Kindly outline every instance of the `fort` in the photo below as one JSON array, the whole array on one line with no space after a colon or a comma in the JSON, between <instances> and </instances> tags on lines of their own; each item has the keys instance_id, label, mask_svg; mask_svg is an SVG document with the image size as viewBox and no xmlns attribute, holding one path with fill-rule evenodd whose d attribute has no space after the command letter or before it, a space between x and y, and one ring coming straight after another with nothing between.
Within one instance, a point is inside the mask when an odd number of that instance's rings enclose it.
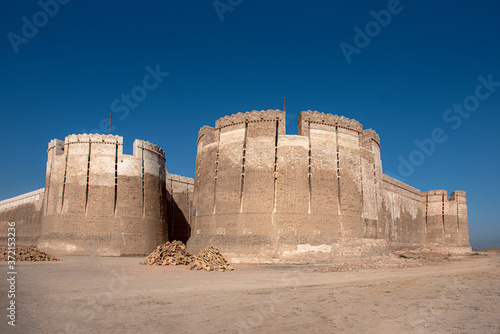
<instances>
[{"instance_id":1,"label":"fort","mask_svg":"<svg viewBox=\"0 0 500 334\"><path fill-rule=\"evenodd\" d=\"M45 188L0 202L0 237L6 240L7 221L16 221L18 228L18 243L33 245L54 254L88 254L93 251L110 256L136 255L149 253L159 244L169 240L186 241L189 250L196 253L209 246L217 246L226 257L236 262L276 263L325 262L337 259L384 253L392 249L427 247L453 252L470 251L466 195L465 191L454 191L449 197L445 190L421 191L383 174L380 138L374 130L366 129L356 120L315 111L304 111L299 115L297 135L286 135L285 112L277 109L240 113L217 120L214 127L203 126L198 133L195 179L169 174L165 168L166 156L161 148L143 140L134 140L132 155L123 154L123 137L109 135L70 135L63 141L55 139L49 142Z\"/></svg>"}]
</instances>

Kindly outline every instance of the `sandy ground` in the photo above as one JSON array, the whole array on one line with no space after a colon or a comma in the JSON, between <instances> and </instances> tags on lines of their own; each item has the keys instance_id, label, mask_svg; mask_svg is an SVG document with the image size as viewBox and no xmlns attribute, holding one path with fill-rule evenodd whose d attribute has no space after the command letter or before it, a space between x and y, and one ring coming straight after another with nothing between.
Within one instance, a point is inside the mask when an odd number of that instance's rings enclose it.
<instances>
[{"instance_id":1,"label":"sandy ground","mask_svg":"<svg viewBox=\"0 0 500 334\"><path fill-rule=\"evenodd\" d=\"M0 332L5 333L257 333L321 333L500 333L500 252L488 252L486 256L455 256L416 268L394 269L361 269L343 272L319 272L314 270L325 268L311 265L289 266L277 266L235 265L236 270L231 272L213 272L191 271L184 267L163 267L139 265L140 258L63 257L61 262L18 263L16 289L16 327L7 325L7 279L0 281L0 305L4 311L0 325ZM7 263L1 263L2 276L7 277Z\"/></svg>"}]
</instances>

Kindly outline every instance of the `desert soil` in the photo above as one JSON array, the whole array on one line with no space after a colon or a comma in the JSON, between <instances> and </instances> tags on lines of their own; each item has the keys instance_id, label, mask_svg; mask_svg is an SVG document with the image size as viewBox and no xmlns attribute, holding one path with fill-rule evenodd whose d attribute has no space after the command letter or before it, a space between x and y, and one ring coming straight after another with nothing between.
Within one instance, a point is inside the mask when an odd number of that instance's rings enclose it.
<instances>
[{"instance_id":1,"label":"desert soil","mask_svg":"<svg viewBox=\"0 0 500 334\"><path fill-rule=\"evenodd\" d=\"M0 280L0 305L4 311L0 323L0 333L257 333L500 333L500 252L489 252L485 255L451 256L435 256L411 268L384 269L376 264L374 269L362 269L368 266L336 266L346 271L331 271L327 266L305 265L254 265L234 264L236 271L226 272L191 271L185 266L148 266L139 264L144 258L65 257L60 262L17 262L16 327L7 325L7 265L4 261L0 266L4 279Z\"/></svg>"}]
</instances>

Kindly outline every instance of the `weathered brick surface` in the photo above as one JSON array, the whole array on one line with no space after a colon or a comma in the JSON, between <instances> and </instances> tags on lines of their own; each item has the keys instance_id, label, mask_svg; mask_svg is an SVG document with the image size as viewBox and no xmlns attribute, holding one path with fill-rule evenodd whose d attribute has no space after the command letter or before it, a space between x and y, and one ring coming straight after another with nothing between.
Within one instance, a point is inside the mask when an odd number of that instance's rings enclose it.
<instances>
[{"instance_id":1,"label":"weathered brick surface","mask_svg":"<svg viewBox=\"0 0 500 334\"><path fill-rule=\"evenodd\" d=\"M167 211L164 219L169 222L169 228L168 235L170 241L178 240L186 243L191 234L191 229L190 222L192 214L192 208L194 185L194 179L189 178L182 176L167 173L166 187L167 205Z\"/></svg>"},{"instance_id":2,"label":"weathered brick surface","mask_svg":"<svg viewBox=\"0 0 500 334\"><path fill-rule=\"evenodd\" d=\"M44 189L40 189L19 196L2 201L0 201L0 241L3 246L7 245L7 232L9 227L8 222L15 222L15 234L16 244L22 246L27 246L36 245L40 234L41 220L41 212L45 190Z\"/></svg>"},{"instance_id":3,"label":"weathered brick surface","mask_svg":"<svg viewBox=\"0 0 500 334\"><path fill-rule=\"evenodd\" d=\"M251 214L258 213L267 213L273 210L274 188L274 174L276 131L276 121L269 121L267 122L254 122L248 123L246 142L246 148L244 166L244 182L242 204L242 212ZM251 229L251 225L245 228ZM279 127L284 127L282 123Z\"/></svg>"},{"instance_id":4,"label":"weathered brick surface","mask_svg":"<svg viewBox=\"0 0 500 334\"><path fill-rule=\"evenodd\" d=\"M38 243L39 247L55 254L84 254L97 251L104 255L148 254L157 244L167 240L167 225L165 157L163 151L155 145L141 140L134 141L132 156L123 154L123 137L108 135L84 134L66 136L63 149L58 146L59 142L55 140L49 144L46 189L45 206Z\"/></svg>"},{"instance_id":5,"label":"weathered brick surface","mask_svg":"<svg viewBox=\"0 0 500 334\"><path fill-rule=\"evenodd\" d=\"M420 245L424 243L425 223L424 225L425 213L425 203L422 202L422 192L399 181L385 175L383 176L382 199L382 208L380 214L381 220L378 227L384 230L388 240L397 245L401 244L412 245Z\"/></svg>"}]
</instances>

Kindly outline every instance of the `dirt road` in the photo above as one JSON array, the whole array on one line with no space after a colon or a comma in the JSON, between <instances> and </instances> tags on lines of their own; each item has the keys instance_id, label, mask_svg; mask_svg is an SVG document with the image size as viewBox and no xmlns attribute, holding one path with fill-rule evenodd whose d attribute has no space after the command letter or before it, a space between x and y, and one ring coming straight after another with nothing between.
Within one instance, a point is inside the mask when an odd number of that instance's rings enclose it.
<instances>
[{"instance_id":1,"label":"dirt road","mask_svg":"<svg viewBox=\"0 0 500 334\"><path fill-rule=\"evenodd\" d=\"M6 315L8 285L6 279L2 279L0 285L0 305L4 311L0 325L0 332L35 333L278 333L478 333L500 333L500 253L489 252L487 256L452 257L437 264L405 269L363 269L344 272L315 272L316 266L277 266L235 265L236 270L231 272L190 271L185 267L164 267L140 265L141 258L66 257L61 262L18 263L16 306L16 327L8 326ZM0 270L7 279L7 264L1 263Z\"/></svg>"}]
</instances>

